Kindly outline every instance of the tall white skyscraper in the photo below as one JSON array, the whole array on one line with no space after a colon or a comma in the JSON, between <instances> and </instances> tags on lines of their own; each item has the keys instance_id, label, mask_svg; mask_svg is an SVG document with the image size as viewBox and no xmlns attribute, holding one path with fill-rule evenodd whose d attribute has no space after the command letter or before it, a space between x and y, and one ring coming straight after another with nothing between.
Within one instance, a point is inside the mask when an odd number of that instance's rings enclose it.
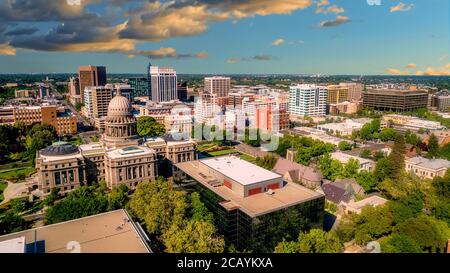
<instances>
[{"instance_id":1,"label":"tall white skyscraper","mask_svg":"<svg viewBox=\"0 0 450 273\"><path fill-rule=\"evenodd\" d=\"M323 86L305 84L290 86L289 97L289 113L296 115L303 116L322 116L326 114L327 91L327 87Z\"/></svg>"},{"instance_id":2,"label":"tall white skyscraper","mask_svg":"<svg viewBox=\"0 0 450 273\"><path fill-rule=\"evenodd\" d=\"M215 77L206 77L204 80L204 91L207 92L217 95L217 97L227 97L231 87L231 79L228 77L213 76Z\"/></svg>"},{"instance_id":3,"label":"tall white skyscraper","mask_svg":"<svg viewBox=\"0 0 450 273\"><path fill-rule=\"evenodd\" d=\"M151 97L152 101L157 102L161 102L175 100L178 98L177 89L177 75L175 70L171 68L165 68L152 66L150 67L151 85Z\"/></svg>"}]
</instances>

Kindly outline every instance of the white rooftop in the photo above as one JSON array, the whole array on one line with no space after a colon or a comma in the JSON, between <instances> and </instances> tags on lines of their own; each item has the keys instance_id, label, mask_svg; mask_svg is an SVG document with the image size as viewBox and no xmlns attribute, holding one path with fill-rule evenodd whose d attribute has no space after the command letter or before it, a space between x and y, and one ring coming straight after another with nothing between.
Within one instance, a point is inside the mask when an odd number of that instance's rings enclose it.
<instances>
[{"instance_id":1,"label":"white rooftop","mask_svg":"<svg viewBox=\"0 0 450 273\"><path fill-rule=\"evenodd\" d=\"M21 236L21 237L16 238L1 242L0 243L0 253L24 253L25 251L25 236Z\"/></svg>"},{"instance_id":2,"label":"white rooftop","mask_svg":"<svg viewBox=\"0 0 450 273\"><path fill-rule=\"evenodd\" d=\"M232 156L224 156L222 157L215 157L213 158L200 160L200 162L213 169L232 179L237 182L243 185L249 185L265 181L271 179L281 178L281 176L273 172L267 170L258 166L236 157Z\"/></svg>"}]
</instances>

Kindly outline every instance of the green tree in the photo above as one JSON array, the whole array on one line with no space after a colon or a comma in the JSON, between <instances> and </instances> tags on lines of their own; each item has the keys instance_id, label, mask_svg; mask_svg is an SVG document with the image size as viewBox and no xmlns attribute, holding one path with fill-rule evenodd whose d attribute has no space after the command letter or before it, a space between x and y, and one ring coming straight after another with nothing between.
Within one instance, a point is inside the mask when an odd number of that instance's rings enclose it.
<instances>
[{"instance_id":1,"label":"green tree","mask_svg":"<svg viewBox=\"0 0 450 273\"><path fill-rule=\"evenodd\" d=\"M204 204L200 199L200 197L199 193L195 192L191 193L189 197L190 197L189 216L192 220L199 221L203 221L211 223L213 223L213 217L212 213L208 210Z\"/></svg>"},{"instance_id":2,"label":"green tree","mask_svg":"<svg viewBox=\"0 0 450 273\"><path fill-rule=\"evenodd\" d=\"M439 145L437 137L433 134L431 134L429 138L427 147L428 151L427 156L429 158L434 158L438 156L439 154Z\"/></svg>"},{"instance_id":3,"label":"green tree","mask_svg":"<svg viewBox=\"0 0 450 273\"><path fill-rule=\"evenodd\" d=\"M390 175L391 171L389 160L386 158L381 158L381 159L377 161L375 168L374 173L375 178L379 181L383 181L384 179Z\"/></svg>"},{"instance_id":4,"label":"green tree","mask_svg":"<svg viewBox=\"0 0 450 273\"><path fill-rule=\"evenodd\" d=\"M23 230L27 227L26 226L25 222L22 217L21 217L16 213L15 213L11 210L8 211L0 215L0 235L2 234L6 234Z\"/></svg>"},{"instance_id":5,"label":"green tree","mask_svg":"<svg viewBox=\"0 0 450 273\"><path fill-rule=\"evenodd\" d=\"M27 134L26 139L26 145L28 156L31 160L34 165L36 153L39 150L51 145L56 139L56 131L54 127L50 125L45 124L43 125L39 124L35 124Z\"/></svg>"},{"instance_id":6,"label":"green tree","mask_svg":"<svg viewBox=\"0 0 450 273\"><path fill-rule=\"evenodd\" d=\"M108 211L113 210L124 208L129 199L129 195L128 194L129 190L127 186L123 184L118 187L114 187L110 193L108 195Z\"/></svg>"},{"instance_id":7,"label":"green tree","mask_svg":"<svg viewBox=\"0 0 450 273\"><path fill-rule=\"evenodd\" d=\"M367 149L363 149L360 153L359 156L363 158L370 158L371 154L371 151Z\"/></svg>"},{"instance_id":8,"label":"green tree","mask_svg":"<svg viewBox=\"0 0 450 273\"><path fill-rule=\"evenodd\" d=\"M159 123L152 117L146 116L144 116L137 119L137 132L139 136L144 137L152 137L161 136L165 134L166 133L164 125Z\"/></svg>"},{"instance_id":9,"label":"green tree","mask_svg":"<svg viewBox=\"0 0 450 273\"><path fill-rule=\"evenodd\" d=\"M416 218L412 218L399 225L397 229L396 229L398 233L404 235L408 237L419 246L422 250L430 252L444 252L449 236L450 236L447 224L444 222L427 215L421 214Z\"/></svg>"},{"instance_id":10,"label":"green tree","mask_svg":"<svg viewBox=\"0 0 450 273\"><path fill-rule=\"evenodd\" d=\"M359 132L360 134L360 138L363 140L371 140L372 136L372 128L371 124L365 124L361 129Z\"/></svg>"},{"instance_id":11,"label":"green tree","mask_svg":"<svg viewBox=\"0 0 450 273\"><path fill-rule=\"evenodd\" d=\"M418 146L419 145L421 141L419 137L415 134L408 130L405 134L405 142L414 146Z\"/></svg>"},{"instance_id":12,"label":"green tree","mask_svg":"<svg viewBox=\"0 0 450 273\"><path fill-rule=\"evenodd\" d=\"M344 168L341 162L340 162L336 160L332 159L330 154L325 154L319 158L319 162L318 164L319 168L321 171L324 178L334 181L334 180L342 175Z\"/></svg>"},{"instance_id":13,"label":"green tree","mask_svg":"<svg viewBox=\"0 0 450 273\"><path fill-rule=\"evenodd\" d=\"M162 178L160 178L155 181L139 183L129 203L130 208L135 215L145 223L148 232L153 235L159 236L167 230L174 224L181 224L185 216L188 205L186 201L186 197L184 192L174 190L172 184Z\"/></svg>"},{"instance_id":14,"label":"green tree","mask_svg":"<svg viewBox=\"0 0 450 273\"><path fill-rule=\"evenodd\" d=\"M444 158L445 159L450 160L450 143L446 143L448 144L443 145L440 150L440 157Z\"/></svg>"},{"instance_id":15,"label":"green tree","mask_svg":"<svg viewBox=\"0 0 450 273\"><path fill-rule=\"evenodd\" d=\"M352 145L346 141L342 141L340 142L339 142L338 146L339 150L344 151L350 150L352 149Z\"/></svg>"},{"instance_id":16,"label":"green tree","mask_svg":"<svg viewBox=\"0 0 450 273\"><path fill-rule=\"evenodd\" d=\"M107 197L102 193L98 192L94 186L83 186L70 192L66 198L47 209L45 219L46 224L52 224L97 214L107 211L108 205Z\"/></svg>"},{"instance_id":17,"label":"green tree","mask_svg":"<svg viewBox=\"0 0 450 273\"><path fill-rule=\"evenodd\" d=\"M397 179L401 176L404 171L405 165L405 155L404 157L405 149L405 141L403 136L399 134L398 134L395 139L394 145L392 151L388 157L387 159L389 163L390 170L389 173L389 177L394 178L392 179Z\"/></svg>"},{"instance_id":18,"label":"green tree","mask_svg":"<svg viewBox=\"0 0 450 273\"><path fill-rule=\"evenodd\" d=\"M11 210L15 212L15 213L19 213L24 212L27 208L27 202L25 199L21 198L15 198L10 201L10 206Z\"/></svg>"},{"instance_id":19,"label":"green tree","mask_svg":"<svg viewBox=\"0 0 450 273\"><path fill-rule=\"evenodd\" d=\"M392 234L392 235L385 237L380 240L381 250L384 253L419 253L423 252L419 246L411 239L407 236L400 234Z\"/></svg>"},{"instance_id":20,"label":"green tree","mask_svg":"<svg viewBox=\"0 0 450 273\"><path fill-rule=\"evenodd\" d=\"M312 229L307 233L301 233L299 237L299 253L337 253L341 252L343 246L342 245L337 235L333 232L325 232L320 229Z\"/></svg>"},{"instance_id":21,"label":"green tree","mask_svg":"<svg viewBox=\"0 0 450 273\"><path fill-rule=\"evenodd\" d=\"M271 170L273 169L277 161L277 159L274 155L270 154L266 154L268 155L264 155L261 159L261 157L257 157L255 163L259 166L266 169Z\"/></svg>"},{"instance_id":22,"label":"green tree","mask_svg":"<svg viewBox=\"0 0 450 273\"><path fill-rule=\"evenodd\" d=\"M217 235L217 231L212 222L198 220L188 220L180 226L173 224L162 236L162 240L166 248L164 252L175 253L223 253L225 246L225 244L223 236Z\"/></svg>"},{"instance_id":23,"label":"green tree","mask_svg":"<svg viewBox=\"0 0 450 273\"><path fill-rule=\"evenodd\" d=\"M289 241L289 242L284 240L284 241L278 243L278 244L275 248L275 253L299 253L299 245L297 241Z\"/></svg>"},{"instance_id":24,"label":"green tree","mask_svg":"<svg viewBox=\"0 0 450 273\"><path fill-rule=\"evenodd\" d=\"M320 229L312 229L308 232L301 232L297 241L293 241L289 242L285 241L280 242L275 248L275 253L337 253L342 252L343 246L339 238L336 233L332 231L326 232Z\"/></svg>"},{"instance_id":25,"label":"green tree","mask_svg":"<svg viewBox=\"0 0 450 273\"><path fill-rule=\"evenodd\" d=\"M359 185L364 189L366 193L374 191L376 189L378 182L376 178L373 173L363 170L356 175L356 180Z\"/></svg>"},{"instance_id":26,"label":"green tree","mask_svg":"<svg viewBox=\"0 0 450 273\"><path fill-rule=\"evenodd\" d=\"M360 166L359 160L351 158L344 166L343 169L341 176L344 178L353 178L357 176Z\"/></svg>"},{"instance_id":27,"label":"green tree","mask_svg":"<svg viewBox=\"0 0 450 273\"><path fill-rule=\"evenodd\" d=\"M383 142L391 141L394 140L397 134L397 131L395 129L389 128L383 128L385 129L381 130L380 137Z\"/></svg>"}]
</instances>

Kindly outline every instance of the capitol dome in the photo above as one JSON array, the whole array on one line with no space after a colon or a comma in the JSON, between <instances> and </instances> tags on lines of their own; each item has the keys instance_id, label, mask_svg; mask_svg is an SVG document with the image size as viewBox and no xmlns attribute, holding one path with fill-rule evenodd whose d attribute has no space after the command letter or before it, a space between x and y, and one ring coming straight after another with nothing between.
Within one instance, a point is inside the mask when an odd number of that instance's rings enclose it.
<instances>
[{"instance_id":1,"label":"capitol dome","mask_svg":"<svg viewBox=\"0 0 450 273\"><path fill-rule=\"evenodd\" d=\"M45 148L40 151L40 154L46 156L62 156L71 155L79 153L79 151L78 147L72 144L65 142L59 141L52 144L52 145Z\"/></svg>"},{"instance_id":2,"label":"capitol dome","mask_svg":"<svg viewBox=\"0 0 450 273\"><path fill-rule=\"evenodd\" d=\"M120 90L118 90L116 95L109 103L107 116L111 117L118 116L129 116L131 113L131 105L129 101L126 97L122 96Z\"/></svg>"}]
</instances>

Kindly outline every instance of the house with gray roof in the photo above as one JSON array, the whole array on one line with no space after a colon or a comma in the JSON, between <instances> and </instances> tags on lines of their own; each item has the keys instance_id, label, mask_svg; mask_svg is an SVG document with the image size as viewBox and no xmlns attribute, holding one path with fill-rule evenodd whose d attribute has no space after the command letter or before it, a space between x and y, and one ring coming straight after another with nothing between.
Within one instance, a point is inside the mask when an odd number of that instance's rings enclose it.
<instances>
[{"instance_id":1,"label":"house with gray roof","mask_svg":"<svg viewBox=\"0 0 450 273\"><path fill-rule=\"evenodd\" d=\"M405 161L405 167L406 171L411 172L422 178L427 178L432 179L437 176L441 176L445 175L446 171L450 166L450 161L443 159L430 159L419 156L408 158Z\"/></svg>"}]
</instances>

